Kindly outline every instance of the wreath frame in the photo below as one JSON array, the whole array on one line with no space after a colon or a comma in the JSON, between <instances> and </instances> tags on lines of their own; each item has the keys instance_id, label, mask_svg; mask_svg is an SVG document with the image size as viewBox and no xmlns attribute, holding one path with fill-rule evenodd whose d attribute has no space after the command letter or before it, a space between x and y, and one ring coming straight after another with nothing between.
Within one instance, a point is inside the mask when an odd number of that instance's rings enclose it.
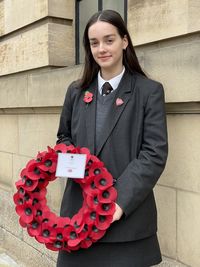
<instances>
[{"instance_id":1,"label":"wreath frame","mask_svg":"<svg viewBox=\"0 0 200 267\"><path fill-rule=\"evenodd\" d=\"M20 179L15 183L17 191L13 197L16 212L19 216L19 222L22 227L27 229L28 234L36 239L39 243L43 243L49 249L55 251L64 250L70 252L83 248L84 249L88 248L104 236L112 221L115 210L115 201L117 197L117 192L114 186L115 181L110 173L106 168L103 162L98 159L95 155L90 154L90 149L77 147L61 143L54 146L54 148L48 147L46 151L37 153L36 159L31 159L22 170L20 174ZM82 207L72 218L68 217L61 217L52 212L48 206L46 197L48 184L57 178L55 175L58 157L58 153L63 153L86 154L86 166L84 179L72 179L82 187L83 200Z\"/></svg>"}]
</instances>

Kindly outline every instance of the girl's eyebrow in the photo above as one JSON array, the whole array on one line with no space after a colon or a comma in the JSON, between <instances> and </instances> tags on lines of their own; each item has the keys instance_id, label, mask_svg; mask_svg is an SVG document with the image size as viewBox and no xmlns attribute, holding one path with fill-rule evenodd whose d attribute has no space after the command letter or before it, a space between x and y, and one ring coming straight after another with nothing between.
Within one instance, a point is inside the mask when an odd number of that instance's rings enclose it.
<instances>
[{"instance_id":1,"label":"girl's eyebrow","mask_svg":"<svg viewBox=\"0 0 200 267\"><path fill-rule=\"evenodd\" d=\"M116 34L110 34L103 36L103 38L107 38L116 36ZM97 38L89 38L90 41L97 40Z\"/></svg>"},{"instance_id":2,"label":"girl's eyebrow","mask_svg":"<svg viewBox=\"0 0 200 267\"><path fill-rule=\"evenodd\" d=\"M112 37L117 35L115 34L110 34L103 37L106 38Z\"/></svg>"}]
</instances>

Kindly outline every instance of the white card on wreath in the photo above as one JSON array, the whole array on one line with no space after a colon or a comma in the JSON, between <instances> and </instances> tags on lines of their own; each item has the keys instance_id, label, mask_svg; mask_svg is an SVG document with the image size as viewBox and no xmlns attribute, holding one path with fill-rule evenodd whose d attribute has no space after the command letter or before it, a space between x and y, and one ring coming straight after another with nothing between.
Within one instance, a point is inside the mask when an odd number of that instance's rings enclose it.
<instances>
[{"instance_id":1,"label":"white card on wreath","mask_svg":"<svg viewBox=\"0 0 200 267\"><path fill-rule=\"evenodd\" d=\"M85 174L86 158L87 157L86 154L81 154L63 153L58 153L58 159L56 171L56 177L75 178L84 178Z\"/></svg>"}]
</instances>

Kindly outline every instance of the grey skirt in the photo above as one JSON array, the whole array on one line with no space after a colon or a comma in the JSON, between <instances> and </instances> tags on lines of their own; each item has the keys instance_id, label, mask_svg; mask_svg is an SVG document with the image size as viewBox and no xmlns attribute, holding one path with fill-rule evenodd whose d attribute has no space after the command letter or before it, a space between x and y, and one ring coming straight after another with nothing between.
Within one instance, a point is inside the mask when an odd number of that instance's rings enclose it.
<instances>
[{"instance_id":1,"label":"grey skirt","mask_svg":"<svg viewBox=\"0 0 200 267\"><path fill-rule=\"evenodd\" d=\"M58 256L57 263L57 267L147 267L161 263L161 255L158 240L156 235L152 236L141 240L128 242L110 243L97 242L87 249L82 249L69 253L64 251L60 251Z\"/></svg>"}]
</instances>

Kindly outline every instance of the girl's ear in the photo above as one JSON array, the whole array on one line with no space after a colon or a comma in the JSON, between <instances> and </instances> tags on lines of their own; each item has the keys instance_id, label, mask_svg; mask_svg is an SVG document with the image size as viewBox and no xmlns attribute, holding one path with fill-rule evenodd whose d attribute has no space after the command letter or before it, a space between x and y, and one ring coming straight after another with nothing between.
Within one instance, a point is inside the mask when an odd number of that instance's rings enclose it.
<instances>
[{"instance_id":1,"label":"girl's ear","mask_svg":"<svg viewBox=\"0 0 200 267\"><path fill-rule=\"evenodd\" d=\"M123 40L123 49L125 50L127 47L128 46L128 42L127 35L124 35Z\"/></svg>"}]
</instances>

